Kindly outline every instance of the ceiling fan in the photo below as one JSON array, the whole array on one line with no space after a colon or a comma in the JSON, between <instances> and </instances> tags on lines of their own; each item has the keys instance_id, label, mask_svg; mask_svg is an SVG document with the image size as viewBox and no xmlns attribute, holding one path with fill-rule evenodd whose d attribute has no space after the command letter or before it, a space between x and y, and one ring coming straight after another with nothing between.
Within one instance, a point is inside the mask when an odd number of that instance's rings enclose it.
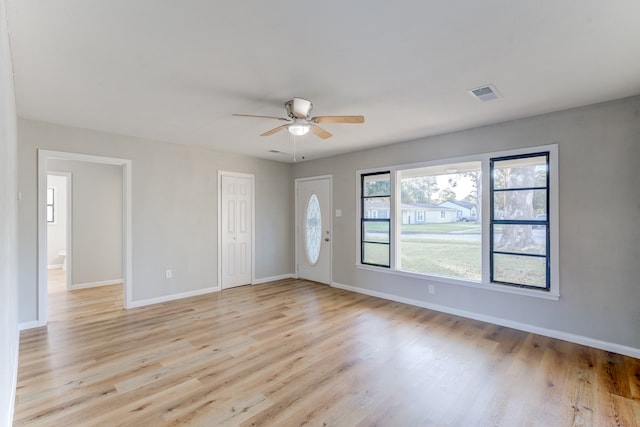
<instances>
[{"instance_id":1,"label":"ceiling fan","mask_svg":"<svg viewBox=\"0 0 640 427\"><path fill-rule=\"evenodd\" d=\"M294 98L284 103L288 118L268 116L240 114L232 114L234 116L272 119L289 122L263 133L261 136L270 136L286 128L292 134L298 136L304 135L310 131L320 138L325 139L329 138L333 135L316 124L321 123L364 123L364 116L323 116L309 117L313 106L311 101L301 98Z\"/></svg>"}]
</instances>

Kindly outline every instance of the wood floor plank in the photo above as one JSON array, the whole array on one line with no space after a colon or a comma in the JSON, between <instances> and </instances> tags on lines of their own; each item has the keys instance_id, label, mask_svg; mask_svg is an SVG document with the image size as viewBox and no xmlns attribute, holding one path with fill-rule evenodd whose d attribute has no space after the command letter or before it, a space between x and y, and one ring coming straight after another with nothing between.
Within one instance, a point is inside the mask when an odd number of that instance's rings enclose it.
<instances>
[{"instance_id":1,"label":"wood floor plank","mask_svg":"<svg viewBox=\"0 0 640 427\"><path fill-rule=\"evenodd\" d=\"M640 360L546 337L341 290L303 280L288 279L260 285L228 289L220 292L128 310L122 308L122 285L67 291L60 275L50 282L50 325L22 332L14 422L16 426L217 426L302 425L335 426L640 426Z\"/></svg>"}]
</instances>

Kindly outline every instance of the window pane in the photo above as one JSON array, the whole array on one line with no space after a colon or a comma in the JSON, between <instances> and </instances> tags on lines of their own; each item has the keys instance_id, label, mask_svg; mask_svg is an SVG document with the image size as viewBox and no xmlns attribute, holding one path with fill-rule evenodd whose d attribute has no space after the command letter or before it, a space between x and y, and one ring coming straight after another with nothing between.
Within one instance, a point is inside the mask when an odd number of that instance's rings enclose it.
<instances>
[{"instance_id":1,"label":"window pane","mask_svg":"<svg viewBox=\"0 0 640 427\"><path fill-rule=\"evenodd\" d=\"M364 218L390 218L390 197L377 197L375 198L371 198L363 199L364 211Z\"/></svg>"},{"instance_id":2,"label":"window pane","mask_svg":"<svg viewBox=\"0 0 640 427\"><path fill-rule=\"evenodd\" d=\"M390 196L390 173L383 173L385 174L367 175L363 175L363 188L362 193L363 197L380 196Z\"/></svg>"},{"instance_id":3,"label":"window pane","mask_svg":"<svg viewBox=\"0 0 640 427\"><path fill-rule=\"evenodd\" d=\"M368 264L373 264L385 266L389 266L390 258L390 253L389 251L390 247L388 244L376 243L363 243L362 252L363 250L362 262Z\"/></svg>"},{"instance_id":4,"label":"window pane","mask_svg":"<svg viewBox=\"0 0 640 427\"><path fill-rule=\"evenodd\" d=\"M54 215L53 206L46 206L47 210L47 222L54 222Z\"/></svg>"},{"instance_id":5,"label":"window pane","mask_svg":"<svg viewBox=\"0 0 640 427\"><path fill-rule=\"evenodd\" d=\"M547 155L519 158L515 159L494 161L494 189L505 189L539 187L547 187Z\"/></svg>"},{"instance_id":6,"label":"window pane","mask_svg":"<svg viewBox=\"0 0 640 427\"><path fill-rule=\"evenodd\" d=\"M481 281L481 230L480 221L481 161L448 164L403 170L398 173L401 187L401 214L397 216L401 226L399 269L407 271L431 275L475 281Z\"/></svg>"},{"instance_id":7,"label":"window pane","mask_svg":"<svg viewBox=\"0 0 640 427\"><path fill-rule=\"evenodd\" d=\"M532 254L546 255L546 226L514 224L501 224L494 226L493 240L494 244L493 249L497 251Z\"/></svg>"},{"instance_id":8,"label":"window pane","mask_svg":"<svg viewBox=\"0 0 640 427\"><path fill-rule=\"evenodd\" d=\"M47 191L47 204L49 205L53 205L54 203L54 188L48 188Z\"/></svg>"},{"instance_id":9,"label":"window pane","mask_svg":"<svg viewBox=\"0 0 640 427\"><path fill-rule=\"evenodd\" d=\"M501 254L494 254L493 263L493 280L497 281L536 287L542 288L546 288L546 258Z\"/></svg>"},{"instance_id":10,"label":"window pane","mask_svg":"<svg viewBox=\"0 0 640 427\"><path fill-rule=\"evenodd\" d=\"M322 233L322 220L319 201L316 194L312 193L308 199L305 223L305 231L304 235L305 239L305 246L307 258L311 265L315 265L317 262L320 254Z\"/></svg>"},{"instance_id":11,"label":"window pane","mask_svg":"<svg viewBox=\"0 0 640 427\"><path fill-rule=\"evenodd\" d=\"M493 212L495 220L546 220L547 204L547 190L512 190L510 191L502 191L494 193L494 207Z\"/></svg>"},{"instance_id":12,"label":"window pane","mask_svg":"<svg viewBox=\"0 0 640 427\"><path fill-rule=\"evenodd\" d=\"M390 234L389 229L389 221L379 222L375 222L365 221L364 224L364 233L363 240L370 242L383 242L388 243Z\"/></svg>"}]
</instances>

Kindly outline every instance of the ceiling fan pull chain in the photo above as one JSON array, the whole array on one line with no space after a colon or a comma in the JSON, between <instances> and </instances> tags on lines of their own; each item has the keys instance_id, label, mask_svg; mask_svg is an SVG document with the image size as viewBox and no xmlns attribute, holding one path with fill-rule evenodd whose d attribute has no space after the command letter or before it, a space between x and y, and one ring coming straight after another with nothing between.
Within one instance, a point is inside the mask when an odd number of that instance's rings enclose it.
<instances>
[{"instance_id":1,"label":"ceiling fan pull chain","mask_svg":"<svg viewBox=\"0 0 640 427\"><path fill-rule=\"evenodd\" d=\"M296 162L296 135L293 135L292 133L293 143L293 161Z\"/></svg>"}]
</instances>

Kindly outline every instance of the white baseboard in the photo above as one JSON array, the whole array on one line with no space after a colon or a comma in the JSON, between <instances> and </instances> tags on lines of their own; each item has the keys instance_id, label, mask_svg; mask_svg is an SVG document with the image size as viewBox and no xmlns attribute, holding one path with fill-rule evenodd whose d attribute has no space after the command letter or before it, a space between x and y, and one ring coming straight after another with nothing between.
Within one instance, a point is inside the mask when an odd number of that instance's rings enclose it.
<instances>
[{"instance_id":1,"label":"white baseboard","mask_svg":"<svg viewBox=\"0 0 640 427\"><path fill-rule=\"evenodd\" d=\"M32 320L34 321L29 321L21 323L19 323L18 327L19 331L36 328L38 327L45 326L44 324L37 320Z\"/></svg>"},{"instance_id":2,"label":"white baseboard","mask_svg":"<svg viewBox=\"0 0 640 427\"><path fill-rule=\"evenodd\" d=\"M287 274L285 274L276 276L268 277L264 278L256 279L251 283L255 285L281 280L287 279L294 278L294 275L291 273Z\"/></svg>"},{"instance_id":3,"label":"white baseboard","mask_svg":"<svg viewBox=\"0 0 640 427\"><path fill-rule=\"evenodd\" d=\"M74 290L88 288L103 286L109 285L120 284L124 283L124 279L112 279L114 280L99 281L95 282L91 282L78 284L74 284L70 286L70 290Z\"/></svg>"},{"instance_id":4,"label":"white baseboard","mask_svg":"<svg viewBox=\"0 0 640 427\"><path fill-rule=\"evenodd\" d=\"M213 287L175 294L169 295L153 298L143 300L133 301L129 304L127 308L133 308L166 302L181 299L216 292L218 292L222 289L218 286L219 287Z\"/></svg>"},{"instance_id":5,"label":"white baseboard","mask_svg":"<svg viewBox=\"0 0 640 427\"><path fill-rule=\"evenodd\" d=\"M490 316L426 302L419 300L408 298L382 292L374 291L358 287L333 282L332 286L336 288L390 300L424 308L497 325L571 342L620 354L636 358L640 358L640 349L574 334L556 330L539 327L506 319Z\"/></svg>"},{"instance_id":6,"label":"white baseboard","mask_svg":"<svg viewBox=\"0 0 640 427\"><path fill-rule=\"evenodd\" d=\"M63 264L50 264L52 265L48 265L47 268L48 270L55 269L61 269L63 268Z\"/></svg>"}]
</instances>

